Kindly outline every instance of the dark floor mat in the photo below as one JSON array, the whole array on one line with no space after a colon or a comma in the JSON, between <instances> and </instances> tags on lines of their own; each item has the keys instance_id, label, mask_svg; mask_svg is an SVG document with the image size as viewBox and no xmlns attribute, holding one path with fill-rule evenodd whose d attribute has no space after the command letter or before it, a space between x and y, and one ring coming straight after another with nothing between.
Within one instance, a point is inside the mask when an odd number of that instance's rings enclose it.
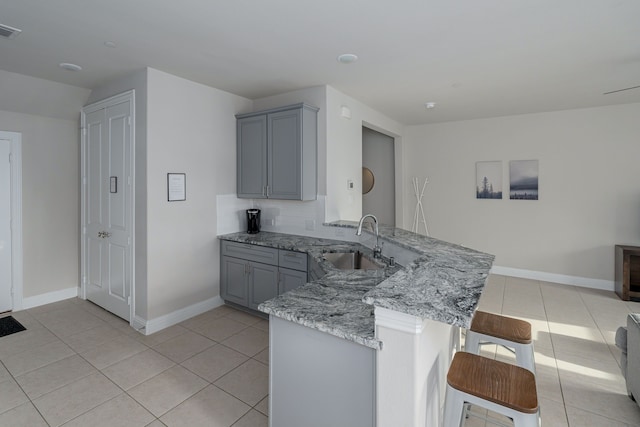
<instances>
[{"instance_id":1,"label":"dark floor mat","mask_svg":"<svg viewBox=\"0 0 640 427\"><path fill-rule=\"evenodd\" d=\"M26 328L11 316L0 318L0 337L1 337L26 330Z\"/></svg>"}]
</instances>

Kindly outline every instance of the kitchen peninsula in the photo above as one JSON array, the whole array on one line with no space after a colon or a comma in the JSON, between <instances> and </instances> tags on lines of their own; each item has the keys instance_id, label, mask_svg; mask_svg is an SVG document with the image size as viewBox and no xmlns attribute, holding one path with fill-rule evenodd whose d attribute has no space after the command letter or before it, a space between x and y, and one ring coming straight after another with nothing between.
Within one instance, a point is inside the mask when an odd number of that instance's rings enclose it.
<instances>
[{"instance_id":1,"label":"kitchen peninsula","mask_svg":"<svg viewBox=\"0 0 640 427\"><path fill-rule=\"evenodd\" d=\"M325 259L324 253L361 251L365 256L373 256L370 249L358 243L266 232L257 234L235 233L218 237L223 240L307 253L311 269L323 272L306 284L260 304L259 310L270 315L270 423L274 426L304 425L309 426L347 426L438 425L444 396L444 383L452 349L457 346L458 327L468 327L488 276L494 256L396 228L380 226L380 238L385 244L382 256L389 257L401 250L412 255L401 265L386 265L376 270L341 270ZM327 225L355 229L357 223L341 221Z\"/></svg>"}]
</instances>

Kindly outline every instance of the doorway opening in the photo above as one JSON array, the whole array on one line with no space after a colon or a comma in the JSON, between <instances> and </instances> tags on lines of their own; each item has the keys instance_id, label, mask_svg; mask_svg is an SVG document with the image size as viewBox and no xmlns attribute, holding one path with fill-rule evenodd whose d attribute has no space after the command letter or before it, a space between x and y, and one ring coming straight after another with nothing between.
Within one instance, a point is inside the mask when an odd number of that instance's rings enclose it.
<instances>
[{"instance_id":1,"label":"doorway opening","mask_svg":"<svg viewBox=\"0 0 640 427\"><path fill-rule=\"evenodd\" d=\"M373 213L381 224L396 226L396 198L394 138L363 126L362 131L362 158L363 176L362 213Z\"/></svg>"},{"instance_id":2,"label":"doorway opening","mask_svg":"<svg viewBox=\"0 0 640 427\"><path fill-rule=\"evenodd\" d=\"M22 214L21 210L22 204L21 133L0 131L0 312L3 312L22 309L23 290L22 281L23 268L22 249Z\"/></svg>"}]
</instances>

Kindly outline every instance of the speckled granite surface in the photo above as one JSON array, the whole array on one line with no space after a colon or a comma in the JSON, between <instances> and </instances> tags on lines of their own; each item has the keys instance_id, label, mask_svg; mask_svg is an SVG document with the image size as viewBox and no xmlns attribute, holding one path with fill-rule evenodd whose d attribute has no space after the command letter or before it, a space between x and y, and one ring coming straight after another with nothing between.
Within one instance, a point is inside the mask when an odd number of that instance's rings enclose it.
<instances>
[{"instance_id":1,"label":"speckled granite surface","mask_svg":"<svg viewBox=\"0 0 640 427\"><path fill-rule=\"evenodd\" d=\"M327 275L320 279L265 302L258 307L261 311L379 350L383 344L375 337L373 307L377 306L449 324L468 327L484 286L494 258L494 256L392 227L380 226L380 238L418 253L422 256L406 267L398 266L373 271L339 270L322 258L323 252L360 251L372 258L372 251L360 244L335 240L267 232L249 234L242 232L219 236L219 239L259 245L308 253ZM341 221L327 225L351 228L355 228L358 223Z\"/></svg>"},{"instance_id":2,"label":"speckled granite surface","mask_svg":"<svg viewBox=\"0 0 640 427\"><path fill-rule=\"evenodd\" d=\"M381 342L375 338L374 325L373 306L363 302L364 295L385 279L399 271L402 267L398 266L377 270L353 270L349 271L339 270L323 259L322 254L326 252L338 252L361 251L370 257L374 256L371 250L357 243L334 240L267 232L252 234L242 232L219 236L220 239L308 253L326 274L322 278L263 303L259 307L260 311L375 349L381 349Z\"/></svg>"},{"instance_id":3,"label":"speckled granite surface","mask_svg":"<svg viewBox=\"0 0 640 427\"><path fill-rule=\"evenodd\" d=\"M480 297L495 256L436 239L389 226L379 225L379 238L421 254L420 258L363 296L366 303L419 317L468 328L470 324L473 313ZM339 221L324 225L357 229L358 222Z\"/></svg>"}]
</instances>

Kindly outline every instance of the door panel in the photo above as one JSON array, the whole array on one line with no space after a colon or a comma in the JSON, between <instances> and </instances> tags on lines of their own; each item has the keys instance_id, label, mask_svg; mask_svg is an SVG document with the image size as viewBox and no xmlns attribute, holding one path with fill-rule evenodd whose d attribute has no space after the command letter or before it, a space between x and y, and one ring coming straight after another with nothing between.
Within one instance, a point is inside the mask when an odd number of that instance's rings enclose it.
<instances>
[{"instance_id":1,"label":"door panel","mask_svg":"<svg viewBox=\"0 0 640 427\"><path fill-rule=\"evenodd\" d=\"M109 295L125 302L127 297L126 280L126 271L125 267L126 263L126 248L125 248L111 244L109 244Z\"/></svg>"},{"instance_id":2,"label":"door panel","mask_svg":"<svg viewBox=\"0 0 640 427\"><path fill-rule=\"evenodd\" d=\"M126 157L127 147L127 115L120 111L108 109L107 114L114 114L109 119L109 139L110 143L109 156L109 173L108 177L109 193L109 227L113 229L126 230L126 225L127 207L125 201L126 186L123 186L124 173L127 161ZM115 192L111 185L111 178L115 178Z\"/></svg>"},{"instance_id":3,"label":"door panel","mask_svg":"<svg viewBox=\"0 0 640 427\"><path fill-rule=\"evenodd\" d=\"M10 222L11 214L11 172L9 159L11 150L10 140L0 139L0 312L7 311L12 309L12 298L11 294L12 282L12 247Z\"/></svg>"},{"instance_id":4,"label":"door panel","mask_svg":"<svg viewBox=\"0 0 640 427\"><path fill-rule=\"evenodd\" d=\"M104 111L98 111L87 115L87 122L86 126L87 130L87 168L93 172L87 175L87 192L88 196L87 215L87 221L89 226L95 225L99 226L102 222L102 190L100 178L101 159L102 155L102 120L104 116Z\"/></svg>"},{"instance_id":5,"label":"door panel","mask_svg":"<svg viewBox=\"0 0 640 427\"><path fill-rule=\"evenodd\" d=\"M132 164L132 146L130 118L133 104L127 100L87 114L85 119L86 135L85 143L86 203L86 217L87 223L85 256L86 296L90 300L124 319L130 320L129 298L131 294L132 268L131 262L132 214L131 178ZM112 176L117 180L116 186L111 185Z\"/></svg>"},{"instance_id":6,"label":"door panel","mask_svg":"<svg viewBox=\"0 0 640 427\"><path fill-rule=\"evenodd\" d=\"M86 212L87 216L86 275L89 287L102 288L103 280L101 264L103 257L103 241L98 237L98 233L102 231L103 213L103 187L101 183L103 147L103 127L104 111L100 110L86 115L86 125L87 130L86 141L86 167L89 172L86 177L87 193L87 202Z\"/></svg>"},{"instance_id":7,"label":"door panel","mask_svg":"<svg viewBox=\"0 0 640 427\"><path fill-rule=\"evenodd\" d=\"M102 253L102 242L94 238L88 239L87 252L87 279L90 286L101 288L102 286L102 273L101 269Z\"/></svg>"}]
</instances>

